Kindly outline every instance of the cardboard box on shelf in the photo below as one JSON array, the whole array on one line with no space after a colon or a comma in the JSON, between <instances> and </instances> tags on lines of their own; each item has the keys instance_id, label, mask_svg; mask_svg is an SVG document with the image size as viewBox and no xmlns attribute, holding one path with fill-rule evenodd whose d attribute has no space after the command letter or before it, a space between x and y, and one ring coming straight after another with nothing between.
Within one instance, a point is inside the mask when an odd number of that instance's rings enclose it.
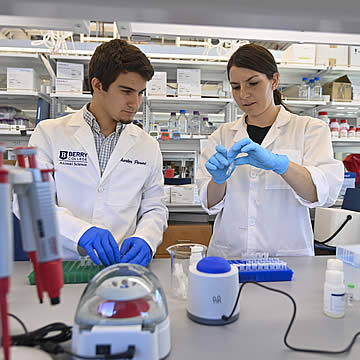
<instances>
[{"instance_id":1,"label":"cardboard box on shelf","mask_svg":"<svg viewBox=\"0 0 360 360\"><path fill-rule=\"evenodd\" d=\"M316 52L315 65L322 65L334 67L335 66L348 66L348 46L338 45L316 45Z\"/></svg>"},{"instance_id":2,"label":"cardboard box on shelf","mask_svg":"<svg viewBox=\"0 0 360 360\"><path fill-rule=\"evenodd\" d=\"M201 96L200 69L177 69L177 97L191 97L200 98Z\"/></svg>"},{"instance_id":3,"label":"cardboard box on shelf","mask_svg":"<svg viewBox=\"0 0 360 360\"><path fill-rule=\"evenodd\" d=\"M84 79L84 64L75 63L63 62L57 62L57 70L56 74L57 78L67 79L82 80Z\"/></svg>"},{"instance_id":4,"label":"cardboard box on shelf","mask_svg":"<svg viewBox=\"0 0 360 360\"><path fill-rule=\"evenodd\" d=\"M167 73L165 72L155 72L153 77L148 83L147 81L146 90L146 94L149 96L167 96Z\"/></svg>"},{"instance_id":5,"label":"cardboard box on shelf","mask_svg":"<svg viewBox=\"0 0 360 360\"><path fill-rule=\"evenodd\" d=\"M281 57L281 63L298 64L308 64L315 65L315 53L316 53L314 44L293 44L286 49L283 53Z\"/></svg>"},{"instance_id":6,"label":"cardboard box on shelf","mask_svg":"<svg viewBox=\"0 0 360 360\"><path fill-rule=\"evenodd\" d=\"M171 204L198 204L200 203L198 195L198 190L196 185L194 184L189 184L191 185L186 185L172 186L171 189Z\"/></svg>"},{"instance_id":7,"label":"cardboard box on shelf","mask_svg":"<svg viewBox=\"0 0 360 360\"><path fill-rule=\"evenodd\" d=\"M7 90L15 92L18 91L38 91L40 86L40 79L37 75L34 69L30 68L17 68L7 67Z\"/></svg>"},{"instance_id":8,"label":"cardboard box on shelf","mask_svg":"<svg viewBox=\"0 0 360 360\"><path fill-rule=\"evenodd\" d=\"M360 66L360 46L349 46L349 66Z\"/></svg>"},{"instance_id":9,"label":"cardboard box on shelf","mask_svg":"<svg viewBox=\"0 0 360 360\"><path fill-rule=\"evenodd\" d=\"M322 91L323 95L330 95L331 102L332 101L343 101L348 102L352 101L352 85L350 79L345 75L331 82L327 83L322 86Z\"/></svg>"},{"instance_id":10,"label":"cardboard box on shelf","mask_svg":"<svg viewBox=\"0 0 360 360\"><path fill-rule=\"evenodd\" d=\"M64 79L56 78L56 92L59 93L82 93L83 89L83 80L73 79Z\"/></svg>"}]
</instances>

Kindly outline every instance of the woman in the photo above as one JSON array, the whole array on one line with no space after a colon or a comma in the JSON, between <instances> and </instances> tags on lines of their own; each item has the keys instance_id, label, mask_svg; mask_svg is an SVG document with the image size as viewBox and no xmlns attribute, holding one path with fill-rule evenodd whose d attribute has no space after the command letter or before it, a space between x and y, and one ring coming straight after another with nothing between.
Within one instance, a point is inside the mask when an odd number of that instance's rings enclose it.
<instances>
[{"instance_id":1,"label":"woman","mask_svg":"<svg viewBox=\"0 0 360 360\"><path fill-rule=\"evenodd\" d=\"M225 124L211 135L201 156L197 180L202 206L208 213L217 215L208 254L226 257L238 257L245 252L268 252L271 256L314 255L313 236L309 212L309 208L332 205L336 200L343 182L343 168L342 163L334 159L329 127L320 120L305 116L300 116L290 113L281 102L281 95L277 88L279 81L279 75L276 63L270 52L262 47L251 43L239 48L230 58L227 68L228 78L232 87L233 96L237 104L244 113L240 120ZM235 168L230 165L234 160Z\"/></svg>"}]
</instances>

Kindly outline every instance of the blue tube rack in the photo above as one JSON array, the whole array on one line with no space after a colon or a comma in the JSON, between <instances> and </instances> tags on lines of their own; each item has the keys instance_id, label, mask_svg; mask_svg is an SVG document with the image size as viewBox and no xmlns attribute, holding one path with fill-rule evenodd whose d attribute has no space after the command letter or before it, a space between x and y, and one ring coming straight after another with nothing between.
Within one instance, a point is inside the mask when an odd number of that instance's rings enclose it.
<instances>
[{"instance_id":1,"label":"blue tube rack","mask_svg":"<svg viewBox=\"0 0 360 360\"><path fill-rule=\"evenodd\" d=\"M278 261L280 260L275 258L273 259L269 259L269 261L243 260L228 260L229 263L237 266L239 271L239 282L242 283L248 281L264 282L287 281L291 281L293 276L293 272L284 262Z\"/></svg>"}]
</instances>

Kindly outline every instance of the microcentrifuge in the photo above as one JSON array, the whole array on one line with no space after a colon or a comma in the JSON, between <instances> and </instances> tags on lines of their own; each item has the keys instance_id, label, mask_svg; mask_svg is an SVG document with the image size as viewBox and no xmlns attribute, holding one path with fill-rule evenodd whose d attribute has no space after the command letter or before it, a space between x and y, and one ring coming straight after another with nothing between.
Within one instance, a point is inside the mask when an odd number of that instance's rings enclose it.
<instances>
[{"instance_id":1,"label":"microcentrifuge","mask_svg":"<svg viewBox=\"0 0 360 360\"><path fill-rule=\"evenodd\" d=\"M88 284L81 297L76 311L72 339L72 351L78 355L85 356L92 356L122 354L127 358L136 360L161 359L165 358L170 352L170 326L166 299L158 278L150 271L142 266L134 264L114 264L98 273Z\"/></svg>"}]
</instances>

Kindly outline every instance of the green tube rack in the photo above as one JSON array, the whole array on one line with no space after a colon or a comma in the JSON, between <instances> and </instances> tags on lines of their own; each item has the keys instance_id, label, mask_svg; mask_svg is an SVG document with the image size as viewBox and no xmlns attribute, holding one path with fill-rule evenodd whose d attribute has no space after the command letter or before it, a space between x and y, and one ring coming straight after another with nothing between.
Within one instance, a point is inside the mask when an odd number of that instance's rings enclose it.
<instances>
[{"instance_id":1,"label":"green tube rack","mask_svg":"<svg viewBox=\"0 0 360 360\"><path fill-rule=\"evenodd\" d=\"M73 261L63 261L64 283L69 284L88 283L96 274L106 267L102 265L97 265L88 261L84 265L84 262L80 260ZM35 279L34 272L31 272L28 276L28 278L30 285L35 285Z\"/></svg>"}]
</instances>

